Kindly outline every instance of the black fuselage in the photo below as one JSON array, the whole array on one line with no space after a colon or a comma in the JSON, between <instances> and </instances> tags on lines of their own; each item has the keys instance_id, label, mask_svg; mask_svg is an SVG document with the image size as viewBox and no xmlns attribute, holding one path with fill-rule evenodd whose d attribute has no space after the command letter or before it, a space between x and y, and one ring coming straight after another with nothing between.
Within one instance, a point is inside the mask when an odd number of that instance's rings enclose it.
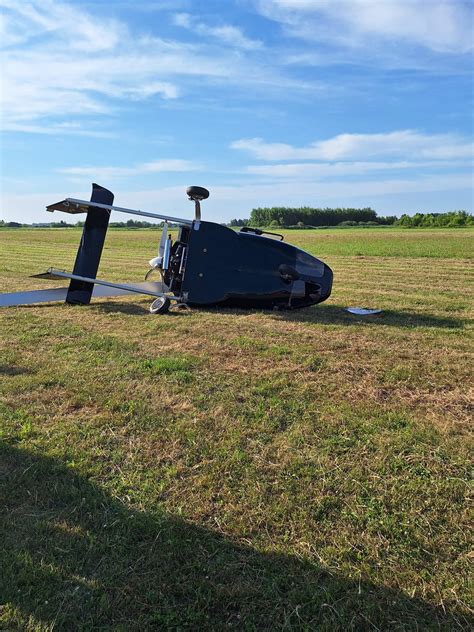
<instances>
[{"instance_id":1,"label":"black fuselage","mask_svg":"<svg viewBox=\"0 0 474 632\"><path fill-rule=\"evenodd\" d=\"M188 305L227 305L246 307L279 308L297 308L319 303L327 299L331 293L333 273L325 263L296 247L273 238L251 232L238 232L216 223L200 221L189 227L182 227L173 248L170 269L165 276L165 282L175 294L180 293ZM178 270L177 261L186 262Z\"/></svg>"}]
</instances>

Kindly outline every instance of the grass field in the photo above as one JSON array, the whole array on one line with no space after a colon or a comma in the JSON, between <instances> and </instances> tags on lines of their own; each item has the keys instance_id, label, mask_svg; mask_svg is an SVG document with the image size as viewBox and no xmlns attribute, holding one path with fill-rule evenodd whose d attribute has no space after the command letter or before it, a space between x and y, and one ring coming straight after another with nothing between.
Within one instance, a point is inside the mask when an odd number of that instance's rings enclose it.
<instances>
[{"instance_id":1,"label":"grass field","mask_svg":"<svg viewBox=\"0 0 474 632\"><path fill-rule=\"evenodd\" d=\"M325 630L472 630L468 571L473 558L468 511L470 428L472 417L472 344L473 230L365 230L289 231L286 239L323 258L334 270L334 293L326 304L294 312L207 310L151 317L147 298L119 298L79 308L61 304L1 310L0 489L0 630ZM51 286L50 282L26 277L50 266L71 269L80 232L76 230L22 230L0 230L0 291ZM107 279L139 280L156 250L157 231L110 231L99 274ZM383 308L382 316L362 319L342 311L346 305Z\"/></svg>"}]
</instances>

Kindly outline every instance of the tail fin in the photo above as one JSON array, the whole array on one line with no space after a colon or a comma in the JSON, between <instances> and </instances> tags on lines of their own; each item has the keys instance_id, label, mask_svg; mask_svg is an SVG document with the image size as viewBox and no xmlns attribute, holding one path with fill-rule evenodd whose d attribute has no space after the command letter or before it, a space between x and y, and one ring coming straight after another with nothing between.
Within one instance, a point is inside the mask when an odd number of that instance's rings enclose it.
<instances>
[{"instance_id":1,"label":"tail fin","mask_svg":"<svg viewBox=\"0 0 474 632\"><path fill-rule=\"evenodd\" d=\"M110 217L110 210L90 206L86 219L73 271L75 275L92 278L96 278ZM66 298L66 303L88 305L91 299L94 284L75 280L71 280ZM94 183L92 187L92 193L90 201L113 206L114 193Z\"/></svg>"}]
</instances>

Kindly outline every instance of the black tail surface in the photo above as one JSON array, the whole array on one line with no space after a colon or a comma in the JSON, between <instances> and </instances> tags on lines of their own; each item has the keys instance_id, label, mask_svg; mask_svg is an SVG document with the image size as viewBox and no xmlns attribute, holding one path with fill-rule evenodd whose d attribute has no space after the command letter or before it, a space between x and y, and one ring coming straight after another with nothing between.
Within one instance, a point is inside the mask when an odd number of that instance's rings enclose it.
<instances>
[{"instance_id":1,"label":"black tail surface","mask_svg":"<svg viewBox=\"0 0 474 632\"><path fill-rule=\"evenodd\" d=\"M88 211L72 274L92 278L96 278L107 230L111 211L91 206ZM88 305L91 299L94 284L76 280L71 280L66 299L66 303ZM90 201L101 204L112 205L114 200L114 193L94 183L92 187L92 193Z\"/></svg>"}]
</instances>

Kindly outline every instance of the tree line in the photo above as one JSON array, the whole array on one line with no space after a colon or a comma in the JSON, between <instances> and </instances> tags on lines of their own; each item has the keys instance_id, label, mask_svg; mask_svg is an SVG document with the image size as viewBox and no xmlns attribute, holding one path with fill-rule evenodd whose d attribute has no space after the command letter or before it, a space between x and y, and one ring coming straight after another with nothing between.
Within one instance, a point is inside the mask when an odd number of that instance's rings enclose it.
<instances>
[{"instance_id":1,"label":"tree line","mask_svg":"<svg viewBox=\"0 0 474 632\"><path fill-rule=\"evenodd\" d=\"M261 227L281 227L304 228L334 226L363 226L392 225L409 228L420 227L455 227L474 226L474 216L464 210L439 213L417 213L413 215L403 214L399 219L395 216L380 216L371 208L356 209L348 208L325 209L305 207L299 208L277 207L252 209L250 219L232 219L224 225L236 227L248 226ZM11 228L31 227L36 228L67 228L82 227L85 223L81 220L75 224L69 224L64 221L29 225L13 221L7 222L0 220L0 227ZM164 223L152 223L147 221L129 220L125 222L110 222L109 226L113 228L135 229L140 228L161 229ZM168 225L173 228L173 223Z\"/></svg>"},{"instance_id":2,"label":"tree line","mask_svg":"<svg viewBox=\"0 0 474 632\"><path fill-rule=\"evenodd\" d=\"M255 226L311 226L315 227L326 226L336 226L341 224L350 222L356 224L363 223L392 224L398 219L394 216L390 217L378 217L376 211L371 208L320 208L302 207L298 208L280 207L253 208L251 213L250 220L250 225Z\"/></svg>"},{"instance_id":3,"label":"tree line","mask_svg":"<svg viewBox=\"0 0 474 632\"><path fill-rule=\"evenodd\" d=\"M404 227L461 227L474 225L474 216L466 211L462 210L439 213L417 213L411 216L404 213L399 219L395 216L378 216L375 210L368 208L357 209L353 208L319 208L303 207L299 208L279 207L253 208L249 220L231 220L230 225L237 226L249 225L259 227L294 227L351 226L392 225Z\"/></svg>"},{"instance_id":4,"label":"tree line","mask_svg":"<svg viewBox=\"0 0 474 632\"><path fill-rule=\"evenodd\" d=\"M466 211L462 210L443 213L417 213L412 216L404 214L397 220L396 224L402 226L410 228L413 227L453 227L474 226L474 216Z\"/></svg>"}]
</instances>

